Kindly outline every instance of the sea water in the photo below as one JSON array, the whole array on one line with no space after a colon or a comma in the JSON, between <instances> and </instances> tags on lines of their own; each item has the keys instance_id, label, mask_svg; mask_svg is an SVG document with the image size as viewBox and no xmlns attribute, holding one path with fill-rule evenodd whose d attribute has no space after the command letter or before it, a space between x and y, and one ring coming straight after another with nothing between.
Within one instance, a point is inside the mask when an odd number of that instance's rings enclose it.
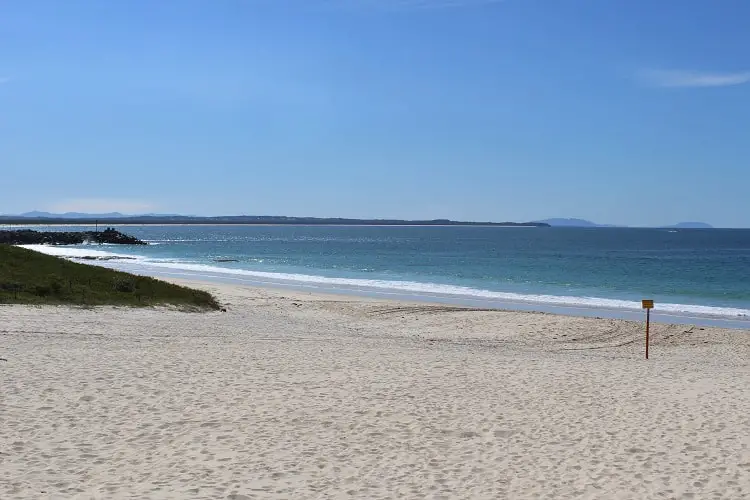
<instances>
[{"instance_id":1,"label":"sea water","mask_svg":"<svg viewBox=\"0 0 750 500\"><path fill-rule=\"evenodd\" d=\"M180 226L123 226L117 228L149 242L148 246L83 245L71 247L34 247L43 251L72 258L89 257L88 262L145 274L262 285L268 284L326 291L432 300L480 306L572 312L627 317L639 309L642 297L656 300L656 314L725 319L750 326L750 230L676 230L672 229L479 227L459 226L286 226L184 225ZM68 227L36 228L55 230L82 229Z\"/></svg>"}]
</instances>

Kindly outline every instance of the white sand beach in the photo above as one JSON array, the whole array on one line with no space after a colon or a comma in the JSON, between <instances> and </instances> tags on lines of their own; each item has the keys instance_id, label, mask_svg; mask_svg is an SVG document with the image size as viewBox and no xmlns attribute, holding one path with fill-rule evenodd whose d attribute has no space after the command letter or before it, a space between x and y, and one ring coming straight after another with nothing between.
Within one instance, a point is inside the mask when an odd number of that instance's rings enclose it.
<instances>
[{"instance_id":1,"label":"white sand beach","mask_svg":"<svg viewBox=\"0 0 750 500\"><path fill-rule=\"evenodd\" d=\"M0 499L219 498L223 499L438 498L740 499L750 497L750 332L660 324L653 328L650 361L643 360L643 324L617 320L575 318L543 314L476 310L217 285L192 284L213 291L229 311L201 314L162 310L2 306L0 312Z\"/></svg>"}]
</instances>

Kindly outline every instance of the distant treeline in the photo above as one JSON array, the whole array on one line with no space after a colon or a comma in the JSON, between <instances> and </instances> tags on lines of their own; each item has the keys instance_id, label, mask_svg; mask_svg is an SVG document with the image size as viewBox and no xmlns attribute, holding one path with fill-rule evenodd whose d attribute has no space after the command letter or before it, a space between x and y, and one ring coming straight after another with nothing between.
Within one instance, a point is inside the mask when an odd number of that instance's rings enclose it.
<instances>
[{"instance_id":1,"label":"distant treeline","mask_svg":"<svg viewBox=\"0 0 750 500\"><path fill-rule=\"evenodd\" d=\"M269 224L276 225L351 225L380 226L389 225L404 226L408 225L431 226L447 225L452 226L499 226L522 227L550 227L550 224L535 222L472 222L454 221L445 219L425 220L366 219L301 217L273 216L230 216L208 217L173 216L141 216L109 218L68 218L26 217L0 217L0 224L28 225L33 224L56 225L97 224L108 225L137 224L202 224L209 225L232 224L263 225Z\"/></svg>"}]
</instances>

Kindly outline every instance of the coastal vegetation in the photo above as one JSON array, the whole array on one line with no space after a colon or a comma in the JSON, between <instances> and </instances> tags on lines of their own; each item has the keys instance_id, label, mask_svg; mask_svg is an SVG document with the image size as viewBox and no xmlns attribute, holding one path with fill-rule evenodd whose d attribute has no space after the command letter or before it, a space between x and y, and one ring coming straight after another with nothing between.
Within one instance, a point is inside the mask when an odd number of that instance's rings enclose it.
<instances>
[{"instance_id":1,"label":"coastal vegetation","mask_svg":"<svg viewBox=\"0 0 750 500\"><path fill-rule=\"evenodd\" d=\"M101 267L76 263L23 248L0 244L0 303L48 305L83 305L87 306L104 305L139 307L156 306L172 306L187 310L217 310L221 308L212 295L207 292L176 285L152 278L140 276Z\"/></svg>"}]
</instances>

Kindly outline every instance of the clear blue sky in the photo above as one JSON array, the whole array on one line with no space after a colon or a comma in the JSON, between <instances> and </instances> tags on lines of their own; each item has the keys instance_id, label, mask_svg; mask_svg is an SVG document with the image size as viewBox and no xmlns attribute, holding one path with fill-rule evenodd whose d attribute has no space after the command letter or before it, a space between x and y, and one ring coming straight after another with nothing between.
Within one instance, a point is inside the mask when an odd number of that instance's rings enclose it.
<instances>
[{"instance_id":1,"label":"clear blue sky","mask_svg":"<svg viewBox=\"0 0 750 500\"><path fill-rule=\"evenodd\" d=\"M34 209L178 213L524 220L563 216L627 225L654 225L697 219L721 226L750 227L750 0L161 0L4 0L0 5L0 213L17 213Z\"/></svg>"}]
</instances>

